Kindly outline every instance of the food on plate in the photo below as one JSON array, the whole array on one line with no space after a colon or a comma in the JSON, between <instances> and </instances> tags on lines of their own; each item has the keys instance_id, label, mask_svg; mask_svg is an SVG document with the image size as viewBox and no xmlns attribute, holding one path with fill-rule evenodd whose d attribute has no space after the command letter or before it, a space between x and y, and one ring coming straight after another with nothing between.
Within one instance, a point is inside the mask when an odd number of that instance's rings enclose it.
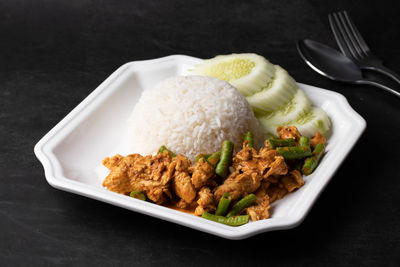
<instances>
[{"instance_id":1,"label":"food on plate","mask_svg":"<svg viewBox=\"0 0 400 267\"><path fill-rule=\"evenodd\" d=\"M136 198L142 200L146 200L146 195L144 194L145 193L139 190L135 190L130 193L130 197Z\"/></svg>"},{"instance_id":2,"label":"food on plate","mask_svg":"<svg viewBox=\"0 0 400 267\"><path fill-rule=\"evenodd\" d=\"M248 215L244 215L227 217L214 215L207 212L204 212L202 216L202 218L214 221L219 223L228 225L233 226L239 226L248 223L249 217Z\"/></svg>"},{"instance_id":3,"label":"food on plate","mask_svg":"<svg viewBox=\"0 0 400 267\"><path fill-rule=\"evenodd\" d=\"M214 147L214 151L222 149L211 154L198 154L193 166L190 158L180 153L176 153L166 146L161 146L156 155L149 155L143 156L137 153L125 156L117 155L103 160L103 165L111 171L103 182L103 186L112 191L172 208L191 213L204 218L232 226L238 226L246 223L250 220L255 221L270 218L270 204L304 185L301 171L308 175L316 168L323 154L326 141L320 133L316 133L311 142L309 138L302 135L295 126L282 126L277 128L278 138L269 139L265 141L265 146L258 150L253 145L255 134L248 132L244 134L241 150L234 154L233 142L225 140L220 146Z\"/></svg>"},{"instance_id":4,"label":"food on plate","mask_svg":"<svg viewBox=\"0 0 400 267\"><path fill-rule=\"evenodd\" d=\"M206 219L232 226L240 226L250 221L255 221L270 218L270 204L304 185L303 175L310 175L317 167L325 152L325 135L330 130L330 119L322 109L315 107L289 74L282 67L272 64L262 56L248 53L218 56L194 67L191 76L175 76L160 82L153 88L143 92L128 121L128 146L132 154L125 156L117 155L103 160L103 165L111 171L102 183L108 190L190 213ZM263 147L261 142L267 137Z\"/></svg>"},{"instance_id":5,"label":"food on plate","mask_svg":"<svg viewBox=\"0 0 400 267\"><path fill-rule=\"evenodd\" d=\"M155 154L162 145L178 154L185 154L192 162L199 153L215 153L215 148L220 146L224 140L230 140L236 148L240 147L243 135L248 131L252 131L258 139L254 140L256 146L260 146L262 142L261 128L249 104L240 92L229 83L212 77L198 76L176 76L163 81L150 90L145 90L133 110L128 122L129 127L126 145L131 153L150 154Z\"/></svg>"},{"instance_id":6,"label":"food on plate","mask_svg":"<svg viewBox=\"0 0 400 267\"><path fill-rule=\"evenodd\" d=\"M233 143L230 141L224 141L222 145L221 153L220 155L220 159L216 166L215 171L216 174L222 178L226 178L228 171L228 169L231 163L233 151Z\"/></svg>"},{"instance_id":7,"label":"food on plate","mask_svg":"<svg viewBox=\"0 0 400 267\"><path fill-rule=\"evenodd\" d=\"M274 78L267 87L263 88L263 90L254 94L247 96L246 98L257 114L262 115L267 114L274 111L278 109L290 101L293 97L298 89L297 85L293 78L288 74L286 70L277 65L274 66L275 71L274 74Z\"/></svg>"},{"instance_id":8,"label":"food on plate","mask_svg":"<svg viewBox=\"0 0 400 267\"><path fill-rule=\"evenodd\" d=\"M238 215L246 208L251 206L255 204L257 200L256 196L254 194L250 194L246 196L245 196L234 205L233 205L232 209L227 215L227 217L237 216Z\"/></svg>"},{"instance_id":9,"label":"food on plate","mask_svg":"<svg viewBox=\"0 0 400 267\"><path fill-rule=\"evenodd\" d=\"M257 117L259 121L263 128L263 132L268 136L272 136L275 128L280 125L291 125L295 126L306 136L310 137L317 131L323 134L327 134L331 126L330 120L325 111L319 108L315 107L311 107L308 111L303 113L303 114L298 116L297 118L290 121L286 121L286 119L284 123L271 123L263 117Z\"/></svg>"},{"instance_id":10,"label":"food on plate","mask_svg":"<svg viewBox=\"0 0 400 267\"><path fill-rule=\"evenodd\" d=\"M317 166L321 158L324 153L325 149L325 145L322 143L318 143L315 147L312 153L312 156L311 156L305 160L304 164L302 167L302 173L308 175L312 173Z\"/></svg>"},{"instance_id":11,"label":"food on plate","mask_svg":"<svg viewBox=\"0 0 400 267\"><path fill-rule=\"evenodd\" d=\"M220 216L224 216L227 214L230 204L232 200L232 198L231 194L227 192L223 194L218 203L218 205L215 212L215 215Z\"/></svg>"},{"instance_id":12,"label":"food on plate","mask_svg":"<svg viewBox=\"0 0 400 267\"><path fill-rule=\"evenodd\" d=\"M273 78L275 70L273 65L263 57L253 53L242 53L244 54L219 55L212 59L204 60L203 64L198 65L192 70L192 74L214 77L227 81L235 87L245 96L249 96L262 90L269 85Z\"/></svg>"},{"instance_id":13,"label":"food on plate","mask_svg":"<svg viewBox=\"0 0 400 267\"><path fill-rule=\"evenodd\" d=\"M310 175L314 171L325 152L326 139L321 133L317 132L314 137L310 140L307 136L302 136L298 130L295 126L281 126L276 129L280 138L280 139L271 138L266 141L266 146L276 150L287 160L296 160L305 158L305 160L298 161L294 163L297 169L301 170L302 174L306 175Z\"/></svg>"},{"instance_id":14,"label":"food on plate","mask_svg":"<svg viewBox=\"0 0 400 267\"><path fill-rule=\"evenodd\" d=\"M283 121L292 121L308 112L311 108L311 102L304 92L303 90L297 89L295 94L293 98L286 104L282 106L278 109L265 115L258 115L260 122L261 120L263 125L279 125Z\"/></svg>"},{"instance_id":15,"label":"food on plate","mask_svg":"<svg viewBox=\"0 0 400 267\"><path fill-rule=\"evenodd\" d=\"M295 125L306 136L310 137L317 131L322 134L326 134L330 131L331 123L328 116L322 109L312 106L311 102L305 94L298 86L293 78L281 67L273 64L261 56L254 54L246 53L242 54L221 55L214 58L205 60L202 64L195 66L191 72L193 74L210 76L225 80L229 82L237 88L246 98L252 107L254 112L262 127L262 130L265 136L276 136L275 128L282 125Z\"/></svg>"}]
</instances>

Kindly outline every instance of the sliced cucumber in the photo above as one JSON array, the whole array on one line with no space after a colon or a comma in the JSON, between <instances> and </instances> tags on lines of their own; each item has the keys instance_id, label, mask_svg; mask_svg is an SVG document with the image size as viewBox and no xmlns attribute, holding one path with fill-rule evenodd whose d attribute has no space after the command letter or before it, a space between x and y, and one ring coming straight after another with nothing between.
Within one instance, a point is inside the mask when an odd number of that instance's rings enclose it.
<instances>
[{"instance_id":1,"label":"sliced cucumber","mask_svg":"<svg viewBox=\"0 0 400 267\"><path fill-rule=\"evenodd\" d=\"M257 116L259 120L263 120L265 125L266 124L279 125L288 121L292 121L301 116L310 110L311 106L311 102L304 92L298 88L293 98L286 104L277 110L267 115L263 116Z\"/></svg>"},{"instance_id":2,"label":"sliced cucumber","mask_svg":"<svg viewBox=\"0 0 400 267\"><path fill-rule=\"evenodd\" d=\"M260 91L267 86L272 80L275 74L275 66L263 57L252 53L243 53L241 54L221 55L211 59L206 60L201 64L195 66L191 73L195 75L211 76L229 82L241 92L245 96L249 96Z\"/></svg>"},{"instance_id":3,"label":"sliced cucumber","mask_svg":"<svg viewBox=\"0 0 400 267\"><path fill-rule=\"evenodd\" d=\"M292 99L298 88L297 84L292 77L288 74L286 70L277 65L274 66L276 70L274 79L268 88L264 88L262 91L250 96L246 97L246 98L257 114L263 113L266 114L277 110L287 103Z\"/></svg>"},{"instance_id":4,"label":"sliced cucumber","mask_svg":"<svg viewBox=\"0 0 400 267\"><path fill-rule=\"evenodd\" d=\"M273 124L269 123L265 120L259 119L259 121L263 129L264 134L268 137L277 135L276 128L279 126L285 125L296 126L301 134L308 137L313 137L317 131L322 134L326 134L329 130L331 126L330 120L325 111L319 108L315 107L311 107L311 109L293 120L289 120L278 124Z\"/></svg>"},{"instance_id":5,"label":"sliced cucumber","mask_svg":"<svg viewBox=\"0 0 400 267\"><path fill-rule=\"evenodd\" d=\"M305 94L297 85L293 78L284 69L277 65L273 65L263 57L252 53L221 55L211 59L206 60L201 64L195 66L191 73L194 75L212 76L229 82L234 86L244 95L251 106L263 129L266 136L277 136L276 127L284 125L292 125L297 127L301 134L309 137L314 136L317 131L324 134L330 129L331 123L327 115L323 110L311 106L311 102Z\"/></svg>"},{"instance_id":6,"label":"sliced cucumber","mask_svg":"<svg viewBox=\"0 0 400 267\"><path fill-rule=\"evenodd\" d=\"M325 111L321 109L316 107L312 107L310 111L301 116L295 120L287 123L287 125L292 125L296 126L301 134L308 137L314 137L317 131L323 134L327 133L331 127L331 122L328 116Z\"/></svg>"}]
</instances>

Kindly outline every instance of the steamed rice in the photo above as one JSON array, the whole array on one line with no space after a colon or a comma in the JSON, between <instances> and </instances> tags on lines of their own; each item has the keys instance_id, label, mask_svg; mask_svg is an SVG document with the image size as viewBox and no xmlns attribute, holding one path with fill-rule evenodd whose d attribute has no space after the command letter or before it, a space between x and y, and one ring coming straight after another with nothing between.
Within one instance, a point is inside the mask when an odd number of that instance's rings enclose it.
<instances>
[{"instance_id":1,"label":"steamed rice","mask_svg":"<svg viewBox=\"0 0 400 267\"><path fill-rule=\"evenodd\" d=\"M249 104L239 91L228 83L213 77L197 76L176 76L163 81L150 90L145 90L135 107L128 121L129 128L128 135L128 143L131 153L150 154L156 153L160 146L164 145L177 154L183 154L192 160L200 153L211 153L220 150L223 140L231 140L234 144L236 150L241 148L244 134L248 131L252 131L256 137L261 137L261 132L257 121Z\"/></svg>"}]
</instances>

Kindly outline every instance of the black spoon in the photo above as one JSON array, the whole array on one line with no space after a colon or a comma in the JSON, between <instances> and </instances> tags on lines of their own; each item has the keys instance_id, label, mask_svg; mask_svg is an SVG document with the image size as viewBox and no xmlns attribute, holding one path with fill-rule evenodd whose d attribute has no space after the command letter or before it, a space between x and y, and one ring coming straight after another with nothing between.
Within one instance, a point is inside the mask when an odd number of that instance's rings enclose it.
<instances>
[{"instance_id":1,"label":"black spoon","mask_svg":"<svg viewBox=\"0 0 400 267\"><path fill-rule=\"evenodd\" d=\"M385 90L399 97L400 97L400 93L386 86L363 78L361 71L357 65L350 59L338 51L330 47L315 41L306 39L298 41L297 46L298 51L305 62L314 70L320 74L330 79L346 83L369 85L375 86Z\"/></svg>"}]
</instances>

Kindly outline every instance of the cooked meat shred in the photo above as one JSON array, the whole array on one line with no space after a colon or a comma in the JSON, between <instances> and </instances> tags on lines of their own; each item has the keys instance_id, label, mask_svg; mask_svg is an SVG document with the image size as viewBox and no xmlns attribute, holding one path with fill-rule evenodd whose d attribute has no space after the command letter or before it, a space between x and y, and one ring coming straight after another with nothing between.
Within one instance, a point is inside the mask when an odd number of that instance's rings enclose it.
<instances>
[{"instance_id":1,"label":"cooked meat shred","mask_svg":"<svg viewBox=\"0 0 400 267\"><path fill-rule=\"evenodd\" d=\"M255 221L269 218L270 214L269 213L270 204L269 202L269 198L268 194L265 194L264 197L262 197L260 201L257 201L257 204L246 209L246 213L247 213L252 221Z\"/></svg>"},{"instance_id":2,"label":"cooked meat shred","mask_svg":"<svg viewBox=\"0 0 400 267\"><path fill-rule=\"evenodd\" d=\"M103 184L108 190L123 194L127 194L134 190L139 190L144 191L149 199L159 204L163 203L167 197L172 198L170 190L170 184L172 181L172 188L175 194L189 204L193 201L197 193L192 183L188 170L191 165L190 160L180 154L172 159L171 154L167 151L162 154L161 153L154 156L149 155L144 157L138 154L134 154L124 157L118 155L112 158L106 158L102 163L112 171L106 178Z\"/></svg>"},{"instance_id":3,"label":"cooked meat shred","mask_svg":"<svg viewBox=\"0 0 400 267\"><path fill-rule=\"evenodd\" d=\"M270 200L270 204L276 200L282 199L285 195L303 186L304 182L301 173L297 170L292 170L286 175L278 177L280 178L276 181L270 182L270 183L266 190L268 195L269 195Z\"/></svg>"},{"instance_id":4,"label":"cooked meat shred","mask_svg":"<svg viewBox=\"0 0 400 267\"><path fill-rule=\"evenodd\" d=\"M320 143L325 145L326 141L326 139L320 132L316 132L316 135L312 138L310 140L310 144L312 148L315 148L316 145Z\"/></svg>"},{"instance_id":5,"label":"cooked meat shred","mask_svg":"<svg viewBox=\"0 0 400 267\"><path fill-rule=\"evenodd\" d=\"M287 139L292 138L296 140L297 141L300 139L301 135L298 130L295 126L281 126L277 128L277 130L278 134L281 139Z\"/></svg>"},{"instance_id":6,"label":"cooked meat shred","mask_svg":"<svg viewBox=\"0 0 400 267\"><path fill-rule=\"evenodd\" d=\"M215 196L218 201L224 193L228 192L232 195L232 199L236 200L243 196L256 191L260 186L261 181L267 178L271 175L276 174L283 175L287 173L288 167L283 159L276 150L272 150L262 149L259 154L254 148L250 148L243 146L242 150L235 155L233 159L233 167L235 171L229 175L222 185L215 190Z\"/></svg>"},{"instance_id":7,"label":"cooked meat shred","mask_svg":"<svg viewBox=\"0 0 400 267\"><path fill-rule=\"evenodd\" d=\"M281 182L288 192L291 192L303 186L304 184L301 173L297 170L292 170L294 171L289 172L289 174L284 176L281 178Z\"/></svg>"},{"instance_id":8,"label":"cooked meat shred","mask_svg":"<svg viewBox=\"0 0 400 267\"><path fill-rule=\"evenodd\" d=\"M199 196L197 202L198 205L195 210L195 215L200 216L204 213L204 211L210 212L215 210L216 208L215 204L214 203L214 196L209 187L203 187L199 190L198 195Z\"/></svg>"},{"instance_id":9,"label":"cooked meat shred","mask_svg":"<svg viewBox=\"0 0 400 267\"><path fill-rule=\"evenodd\" d=\"M194 166L189 168L189 172L192 173L191 181L195 188L198 189L207 184L207 182L210 178L214 177L215 171L214 172L214 167L202 158L200 158L200 159Z\"/></svg>"},{"instance_id":10,"label":"cooked meat shred","mask_svg":"<svg viewBox=\"0 0 400 267\"><path fill-rule=\"evenodd\" d=\"M206 211L211 212L215 211L218 202L224 193L230 192L233 204L243 197L251 193L255 194L257 199L255 205L249 207L245 210L252 221L270 218L270 204L304 185L301 173L297 170L291 170L279 152L267 146L259 150L247 147L245 141L242 148L232 159L232 164L229 168L230 174L223 182L215 173L215 167L202 157L193 166L188 158L180 154L173 157L167 150L156 155L143 156L139 154L132 154L124 157L118 154L112 157L103 159L103 165L111 171L103 182L103 186L112 191L123 194L128 195L133 191L138 190L145 192L147 198L155 203L193 211L195 215L200 216ZM280 138L293 138L297 141L301 137L296 127L284 126L277 129ZM319 143L325 143L326 139L318 132L315 137L310 140L313 146Z\"/></svg>"},{"instance_id":11,"label":"cooked meat shred","mask_svg":"<svg viewBox=\"0 0 400 267\"><path fill-rule=\"evenodd\" d=\"M278 185L270 185L267 190L267 194L268 194L270 199L270 203L272 203L276 200L282 199L288 192L285 188L282 187Z\"/></svg>"},{"instance_id":12,"label":"cooked meat shred","mask_svg":"<svg viewBox=\"0 0 400 267\"><path fill-rule=\"evenodd\" d=\"M128 174L129 167L132 166L136 158L141 155L134 154L124 157L118 154L110 158L108 157L104 159L102 163L106 167L111 171L110 173L103 182L103 186L107 188L108 190L113 191L117 193L126 194L132 191L130 182L130 178Z\"/></svg>"},{"instance_id":13,"label":"cooked meat shred","mask_svg":"<svg viewBox=\"0 0 400 267\"><path fill-rule=\"evenodd\" d=\"M266 190L269 185L269 182L262 182L261 186L260 187L255 193L257 199L256 201L256 205L247 208L246 211L252 221L255 221L269 218L270 214L269 212L270 206L269 197Z\"/></svg>"},{"instance_id":14,"label":"cooked meat shred","mask_svg":"<svg viewBox=\"0 0 400 267\"><path fill-rule=\"evenodd\" d=\"M172 188L175 194L183 200L188 204L189 204L195 199L197 192L194 186L191 181L191 177L189 173L189 167L192 165L189 159L180 154L178 156L174 157L171 164L175 166L174 178L172 182Z\"/></svg>"},{"instance_id":15,"label":"cooked meat shred","mask_svg":"<svg viewBox=\"0 0 400 267\"><path fill-rule=\"evenodd\" d=\"M103 162L104 165L110 169L110 173L103 182L103 186L107 188L108 190L124 194L129 194L131 191L138 190L144 191L149 199L159 204L163 203L166 199L166 196L171 197L171 194L169 188L169 184L173 176L174 170L171 166L171 157L169 153L165 153L154 156L149 155L144 157L138 154L134 154L124 157L117 155L111 158L106 158Z\"/></svg>"}]
</instances>

